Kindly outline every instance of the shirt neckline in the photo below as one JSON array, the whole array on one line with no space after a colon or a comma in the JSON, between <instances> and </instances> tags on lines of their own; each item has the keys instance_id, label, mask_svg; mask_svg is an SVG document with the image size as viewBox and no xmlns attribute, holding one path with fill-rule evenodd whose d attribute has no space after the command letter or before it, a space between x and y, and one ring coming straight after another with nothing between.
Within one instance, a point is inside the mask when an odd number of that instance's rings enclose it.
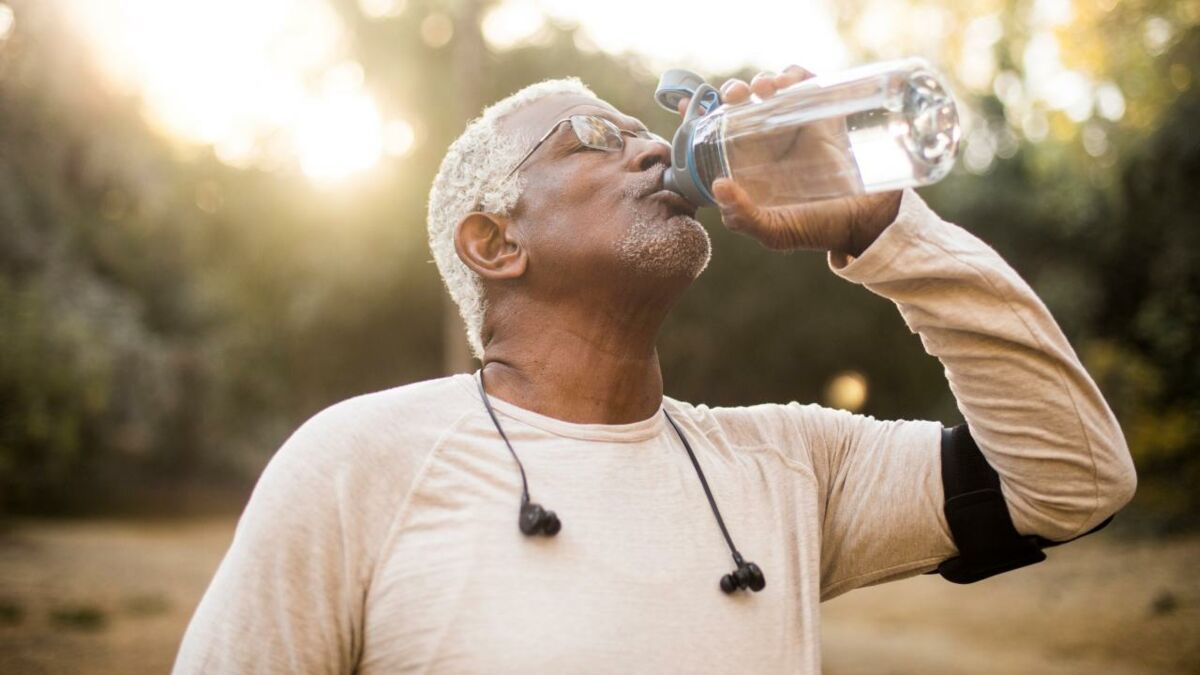
<instances>
[{"instance_id":1,"label":"shirt neckline","mask_svg":"<svg viewBox=\"0 0 1200 675\"><path fill-rule=\"evenodd\" d=\"M627 443L639 442L658 436L665 426L664 404L661 400L658 409L648 418L630 423L620 424L586 423L573 423L548 416L520 407L489 393L488 398L496 415L510 418L553 435L581 440ZM479 370L458 375L459 380L470 392L473 398L480 405L480 412L486 415L478 385Z\"/></svg>"}]
</instances>

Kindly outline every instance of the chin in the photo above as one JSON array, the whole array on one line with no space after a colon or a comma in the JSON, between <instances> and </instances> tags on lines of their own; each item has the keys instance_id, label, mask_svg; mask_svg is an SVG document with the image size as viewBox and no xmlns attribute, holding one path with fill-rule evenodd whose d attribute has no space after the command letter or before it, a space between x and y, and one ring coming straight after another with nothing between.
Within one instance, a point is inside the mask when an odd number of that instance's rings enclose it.
<instances>
[{"instance_id":1,"label":"chin","mask_svg":"<svg viewBox=\"0 0 1200 675\"><path fill-rule=\"evenodd\" d=\"M711 242L707 232L697 220L685 214L676 214L663 218L637 217L617 246L617 254L623 265L631 271L662 280L683 280L689 282L698 277L706 268L711 257Z\"/></svg>"}]
</instances>

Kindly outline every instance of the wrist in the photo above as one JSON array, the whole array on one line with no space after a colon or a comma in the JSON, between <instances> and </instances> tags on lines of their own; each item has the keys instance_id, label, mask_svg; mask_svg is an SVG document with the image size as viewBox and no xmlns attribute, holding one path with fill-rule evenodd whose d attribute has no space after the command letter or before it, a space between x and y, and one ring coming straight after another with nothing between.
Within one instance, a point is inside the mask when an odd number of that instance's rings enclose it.
<instances>
[{"instance_id":1,"label":"wrist","mask_svg":"<svg viewBox=\"0 0 1200 675\"><path fill-rule=\"evenodd\" d=\"M903 194L901 190L877 195L873 195L855 220L850 230L850 236L845 249L835 252L855 257L861 256L889 225L896 220Z\"/></svg>"}]
</instances>

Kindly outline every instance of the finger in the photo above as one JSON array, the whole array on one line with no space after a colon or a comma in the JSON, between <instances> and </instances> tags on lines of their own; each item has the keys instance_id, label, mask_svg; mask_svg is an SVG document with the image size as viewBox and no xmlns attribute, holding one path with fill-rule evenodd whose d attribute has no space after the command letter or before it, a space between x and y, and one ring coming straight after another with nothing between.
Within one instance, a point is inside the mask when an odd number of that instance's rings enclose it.
<instances>
[{"instance_id":1,"label":"finger","mask_svg":"<svg viewBox=\"0 0 1200 675\"><path fill-rule=\"evenodd\" d=\"M721 213L723 223L731 230L749 234L753 234L759 227L759 210L744 189L730 178L722 178L715 181L712 186L714 196L717 200L717 205Z\"/></svg>"},{"instance_id":2,"label":"finger","mask_svg":"<svg viewBox=\"0 0 1200 675\"><path fill-rule=\"evenodd\" d=\"M794 78L799 81L815 77L815 73L801 66L793 64L784 69L782 75Z\"/></svg>"},{"instance_id":3,"label":"finger","mask_svg":"<svg viewBox=\"0 0 1200 675\"><path fill-rule=\"evenodd\" d=\"M750 89L746 82L737 78L731 78L722 85L719 91L720 103L733 104L740 103L748 99L750 94ZM686 96L681 98L677 105L677 111L682 116L686 116L686 111L690 103L691 97ZM701 114L705 114L702 109Z\"/></svg>"},{"instance_id":4,"label":"finger","mask_svg":"<svg viewBox=\"0 0 1200 675\"><path fill-rule=\"evenodd\" d=\"M719 91L723 97L729 89L737 85L746 85L747 83L739 78L729 78L720 86Z\"/></svg>"},{"instance_id":5,"label":"finger","mask_svg":"<svg viewBox=\"0 0 1200 675\"><path fill-rule=\"evenodd\" d=\"M723 84L720 91L722 102L728 104L736 104L744 102L748 100L751 92L748 84L742 80L738 79L730 79Z\"/></svg>"},{"instance_id":6,"label":"finger","mask_svg":"<svg viewBox=\"0 0 1200 675\"><path fill-rule=\"evenodd\" d=\"M717 197L723 223L731 230L751 237L766 247L773 250L789 250L801 247L806 247L796 231L789 224L784 209L777 207L764 208L756 205L746 190L729 178L720 178L712 184L714 196Z\"/></svg>"},{"instance_id":7,"label":"finger","mask_svg":"<svg viewBox=\"0 0 1200 675\"><path fill-rule=\"evenodd\" d=\"M800 66L794 64L785 68L783 72L775 77L775 81L777 88L783 88L815 76L812 72Z\"/></svg>"},{"instance_id":8,"label":"finger","mask_svg":"<svg viewBox=\"0 0 1200 675\"><path fill-rule=\"evenodd\" d=\"M774 81L775 75L769 72L762 72L755 75L750 84L751 91L760 98L767 98L774 95L776 91L776 86Z\"/></svg>"}]
</instances>

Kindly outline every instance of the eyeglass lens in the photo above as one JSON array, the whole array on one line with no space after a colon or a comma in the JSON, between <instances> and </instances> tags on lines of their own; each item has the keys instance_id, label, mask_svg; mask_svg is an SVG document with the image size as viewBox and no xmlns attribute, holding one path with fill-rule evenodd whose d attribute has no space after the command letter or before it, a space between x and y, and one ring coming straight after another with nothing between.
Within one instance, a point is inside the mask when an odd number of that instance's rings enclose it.
<instances>
[{"instance_id":1,"label":"eyeglass lens","mask_svg":"<svg viewBox=\"0 0 1200 675\"><path fill-rule=\"evenodd\" d=\"M589 147L597 149L608 150L621 149L624 143L620 131L613 125L600 118L583 115L575 115L570 118L573 130L580 142Z\"/></svg>"}]
</instances>

